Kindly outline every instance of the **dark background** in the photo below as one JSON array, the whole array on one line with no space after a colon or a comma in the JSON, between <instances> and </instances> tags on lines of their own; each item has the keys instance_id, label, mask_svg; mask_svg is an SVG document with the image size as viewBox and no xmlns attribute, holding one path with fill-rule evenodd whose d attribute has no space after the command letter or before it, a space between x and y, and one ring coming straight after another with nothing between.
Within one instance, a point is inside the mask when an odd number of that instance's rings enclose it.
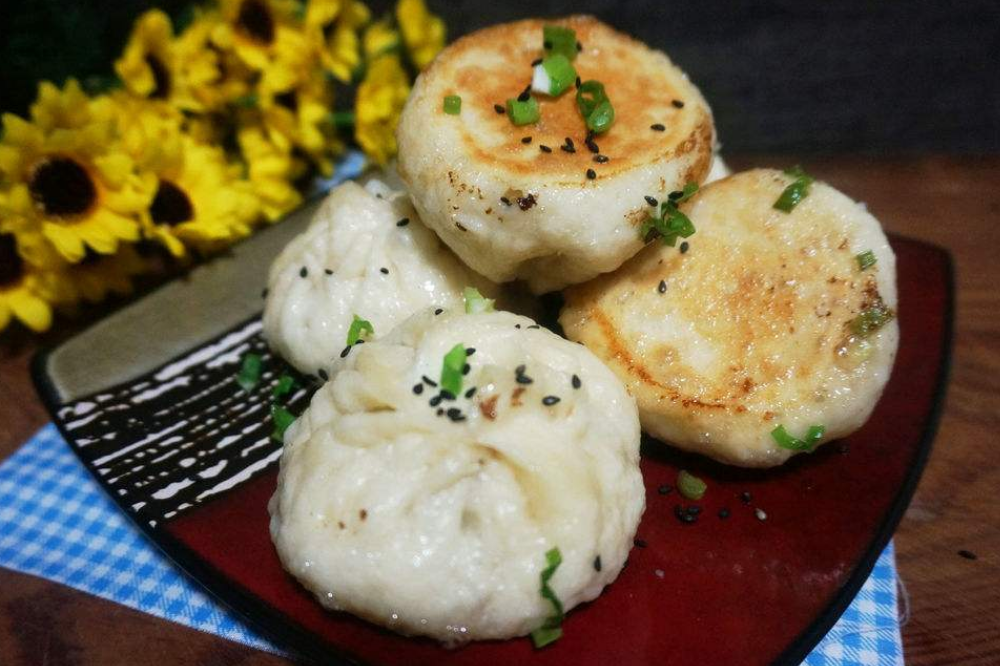
<instances>
[{"instance_id":1,"label":"dark background","mask_svg":"<svg viewBox=\"0 0 1000 666\"><path fill-rule=\"evenodd\" d=\"M990 153L1000 151L1000 0L913 2L843 0L683 1L542 0L428 1L432 9L446 18L450 39L491 23L529 16L589 12L665 51L686 71L712 104L725 152ZM147 6L159 5L176 17L189 3L173 0L155 3L132 0L24 1L0 0L0 109L23 113L33 97L37 78L60 80L71 73L81 79L106 77L136 15ZM369 3L377 14L392 6L391 2L379 0Z\"/></svg>"}]
</instances>

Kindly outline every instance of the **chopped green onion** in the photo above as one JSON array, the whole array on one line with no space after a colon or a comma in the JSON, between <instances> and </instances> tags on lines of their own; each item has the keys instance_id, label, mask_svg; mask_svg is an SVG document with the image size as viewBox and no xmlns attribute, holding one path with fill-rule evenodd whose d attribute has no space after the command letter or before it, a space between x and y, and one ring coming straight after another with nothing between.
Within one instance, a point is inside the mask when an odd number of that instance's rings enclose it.
<instances>
[{"instance_id":1,"label":"chopped green onion","mask_svg":"<svg viewBox=\"0 0 1000 666\"><path fill-rule=\"evenodd\" d=\"M259 382L263 366L261 356L254 353L249 353L243 356L241 367L236 379L237 383L246 391L251 391Z\"/></svg>"},{"instance_id":2,"label":"chopped green onion","mask_svg":"<svg viewBox=\"0 0 1000 666\"><path fill-rule=\"evenodd\" d=\"M439 382L440 386L443 390L449 391L452 395L457 396L462 392L463 372L467 359L466 347L462 344L457 344L444 356L442 369Z\"/></svg>"},{"instance_id":3,"label":"chopped green onion","mask_svg":"<svg viewBox=\"0 0 1000 666\"><path fill-rule=\"evenodd\" d=\"M810 187L815 180L803 171L800 166L797 166L785 171L786 175L792 176L796 179L789 185L785 189L773 205L773 208L789 213L809 194Z\"/></svg>"},{"instance_id":4,"label":"chopped green onion","mask_svg":"<svg viewBox=\"0 0 1000 666\"><path fill-rule=\"evenodd\" d=\"M568 58L561 54L555 54L547 57L533 69L532 90L536 92L553 96L558 96L574 84L577 74L575 69Z\"/></svg>"},{"instance_id":5,"label":"chopped green onion","mask_svg":"<svg viewBox=\"0 0 1000 666\"><path fill-rule=\"evenodd\" d=\"M449 95L444 97L443 108L444 113L451 115L459 115L461 111L461 107L462 101L460 96L456 95Z\"/></svg>"},{"instance_id":6,"label":"chopped green onion","mask_svg":"<svg viewBox=\"0 0 1000 666\"><path fill-rule=\"evenodd\" d=\"M270 437L282 443L284 434L289 425L294 422L296 417L284 407L277 404L272 404L271 409L271 416L275 427Z\"/></svg>"},{"instance_id":7,"label":"chopped green onion","mask_svg":"<svg viewBox=\"0 0 1000 666\"><path fill-rule=\"evenodd\" d=\"M540 595L551 603L554 612L546 619L542 625L531 633L532 640L536 648L541 648L559 639L562 634L561 623L564 618L564 608L561 601L549 585L549 582L562 561L561 551L556 547L546 552L546 568L542 570L540 577L541 581Z\"/></svg>"},{"instance_id":8,"label":"chopped green onion","mask_svg":"<svg viewBox=\"0 0 1000 666\"><path fill-rule=\"evenodd\" d=\"M688 200L698 191L699 187L697 182L692 181L687 183L679 193L677 197L673 199L674 193L672 193L668 198L668 202L672 200L676 206Z\"/></svg>"},{"instance_id":9,"label":"chopped green onion","mask_svg":"<svg viewBox=\"0 0 1000 666\"><path fill-rule=\"evenodd\" d=\"M465 303L465 312L468 314L478 314L486 312L493 312L495 303L494 299L485 298L475 287L465 287L463 295Z\"/></svg>"},{"instance_id":10,"label":"chopped green onion","mask_svg":"<svg viewBox=\"0 0 1000 666\"><path fill-rule=\"evenodd\" d=\"M799 439L794 437L787 432L783 425L778 425L771 433L772 438L783 448L796 451L812 451L822 438L825 432L825 426L821 425L810 426L804 439Z\"/></svg>"},{"instance_id":11,"label":"chopped green onion","mask_svg":"<svg viewBox=\"0 0 1000 666\"><path fill-rule=\"evenodd\" d=\"M855 318L849 322L849 327L854 334L865 337L876 331L893 319L895 315L891 309L887 307L881 299L878 299L876 303L864 310Z\"/></svg>"},{"instance_id":12,"label":"chopped green onion","mask_svg":"<svg viewBox=\"0 0 1000 666\"><path fill-rule=\"evenodd\" d=\"M527 100L523 102L514 98L508 99L506 103L506 110L509 117L514 125L519 126L536 123L540 118L540 110L537 100L533 97L529 96Z\"/></svg>"},{"instance_id":13,"label":"chopped green onion","mask_svg":"<svg viewBox=\"0 0 1000 666\"><path fill-rule=\"evenodd\" d=\"M877 258L872 250L867 250L855 256L860 270L863 271L877 263Z\"/></svg>"},{"instance_id":14,"label":"chopped green onion","mask_svg":"<svg viewBox=\"0 0 1000 666\"><path fill-rule=\"evenodd\" d=\"M374 335L374 329L372 325L369 321L360 318L358 315L354 314L353 319L348 332L346 342L347 346L354 346L361 338Z\"/></svg>"},{"instance_id":15,"label":"chopped green onion","mask_svg":"<svg viewBox=\"0 0 1000 666\"><path fill-rule=\"evenodd\" d=\"M659 217L650 216L640 228L640 236L645 241L651 240L653 236L659 235L665 244L672 247L676 245L678 237L687 238L694 234L696 230L690 219L677 208L678 204L688 200L698 189L698 183L690 182L684 186L683 190L671 193L665 201L660 204Z\"/></svg>"},{"instance_id":16,"label":"chopped green onion","mask_svg":"<svg viewBox=\"0 0 1000 666\"><path fill-rule=\"evenodd\" d=\"M564 56L569 60L574 60L578 52L575 30L559 26L548 25L543 27L543 47L550 55L559 54Z\"/></svg>"},{"instance_id":17,"label":"chopped green onion","mask_svg":"<svg viewBox=\"0 0 1000 666\"><path fill-rule=\"evenodd\" d=\"M702 499L707 489L707 486L704 481L685 470L680 470L677 476L676 485L681 495L688 499L694 500L698 500Z\"/></svg>"},{"instance_id":18,"label":"chopped green onion","mask_svg":"<svg viewBox=\"0 0 1000 666\"><path fill-rule=\"evenodd\" d=\"M290 393L294 388L296 383L294 378L287 374L283 374L279 379L272 391L272 396L275 398L280 398Z\"/></svg>"},{"instance_id":19,"label":"chopped green onion","mask_svg":"<svg viewBox=\"0 0 1000 666\"><path fill-rule=\"evenodd\" d=\"M580 84L577 90L576 101L581 114L585 119L587 128L594 133L602 133L607 131L613 123L615 118L614 109L602 83L595 80L589 80Z\"/></svg>"}]
</instances>

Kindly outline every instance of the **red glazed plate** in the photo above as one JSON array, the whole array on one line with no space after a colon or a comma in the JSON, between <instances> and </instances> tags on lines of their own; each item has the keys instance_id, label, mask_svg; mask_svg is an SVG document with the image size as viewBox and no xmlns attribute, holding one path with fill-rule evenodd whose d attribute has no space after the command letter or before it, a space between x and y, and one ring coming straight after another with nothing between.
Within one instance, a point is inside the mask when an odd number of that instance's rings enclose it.
<instances>
[{"instance_id":1,"label":"red glazed plate","mask_svg":"<svg viewBox=\"0 0 1000 666\"><path fill-rule=\"evenodd\" d=\"M637 535L647 545L633 549L626 569L599 599L573 611L564 623L564 637L551 647L535 651L528 639L481 643L450 651L426 639L403 638L345 614L326 612L281 568L269 536L266 504L276 484L279 448L270 438L270 389L285 368L266 351L257 315L246 317L259 303L246 298L247 284L238 298L227 296L240 274L261 280L268 255L263 246L237 251L237 256L149 296L55 350L40 355L35 362L35 384L65 438L112 498L160 548L200 583L280 645L310 661L397 666L533 663L586 665L692 663L704 665L799 663L836 621L865 580L906 509L930 450L943 398L950 353L952 316L952 268L946 251L915 241L891 236L898 261L900 346L893 375L870 421L852 436L774 470L752 471L724 466L644 440L642 468L647 491L647 508ZM685 525L673 515L678 493L660 494L659 486L673 483L680 468L691 470L709 483L698 522ZM249 350L263 355L266 369L261 383L248 395L234 381L240 358ZM214 315L201 328L162 319L163 308ZM304 408L310 391L300 388L290 401L293 412ZM266 246L278 247L293 229L273 233Z\"/></svg>"}]
</instances>

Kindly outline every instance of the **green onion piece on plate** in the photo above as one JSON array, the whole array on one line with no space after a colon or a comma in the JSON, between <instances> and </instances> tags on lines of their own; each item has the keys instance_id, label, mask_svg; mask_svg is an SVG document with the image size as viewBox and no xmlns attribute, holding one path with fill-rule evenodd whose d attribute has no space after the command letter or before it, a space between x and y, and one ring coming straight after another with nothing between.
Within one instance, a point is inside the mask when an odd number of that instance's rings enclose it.
<instances>
[{"instance_id":1,"label":"green onion piece on plate","mask_svg":"<svg viewBox=\"0 0 1000 666\"><path fill-rule=\"evenodd\" d=\"M877 258L872 250L867 250L855 256L859 266L859 270L863 271L877 263Z\"/></svg>"},{"instance_id":2,"label":"green onion piece on plate","mask_svg":"<svg viewBox=\"0 0 1000 666\"><path fill-rule=\"evenodd\" d=\"M274 427L271 437L277 441L282 442L284 434L287 428L294 422L296 417L283 406L276 404L272 404L271 409L271 415Z\"/></svg>"},{"instance_id":3,"label":"green onion piece on plate","mask_svg":"<svg viewBox=\"0 0 1000 666\"><path fill-rule=\"evenodd\" d=\"M514 125L519 126L536 123L540 118L540 112L538 101L533 97L529 96L527 100L523 101L512 98L507 100L506 105L507 114Z\"/></svg>"},{"instance_id":4,"label":"green onion piece on plate","mask_svg":"<svg viewBox=\"0 0 1000 666\"><path fill-rule=\"evenodd\" d=\"M543 46L546 52L551 55L560 54L564 56L569 60L574 60L578 53L578 49L575 30L560 26L548 25L543 27Z\"/></svg>"},{"instance_id":5,"label":"green onion piece on plate","mask_svg":"<svg viewBox=\"0 0 1000 666\"><path fill-rule=\"evenodd\" d=\"M556 547L546 552L546 568L542 571L540 576L541 582L540 595L551 603L553 612L540 627L531 632L531 638L536 648L541 648L559 639L562 634L561 623L564 618L564 608L561 601L549 585L549 582L562 561L561 551Z\"/></svg>"},{"instance_id":6,"label":"green onion piece on plate","mask_svg":"<svg viewBox=\"0 0 1000 666\"><path fill-rule=\"evenodd\" d=\"M456 95L449 95L444 97L443 104L443 112L450 115L459 115L461 111L461 107L462 101L460 96Z\"/></svg>"},{"instance_id":7,"label":"green onion piece on plate","mask_svg":"<svg viewBox=\"0 0 1000 666\"><path fill-rule=\"evenodd\" d=\"M463 372L467 359L467 353L464 344L457 344L446 354L444 358L439 384L442 389L448 391L454 396L460 395L462 389L463 377Z\"/></svg>"},{"instance_id":8,"label":"green onion piece on plate","mask_svg":"<svg viewBox=\"0 0 1000 666\"><path fill-rule=\"evenodd\" d=\"M864 310L856 317L849 322L849 327L854 334L865 337L878 330L894 318L894 314L892 310L886 306L882 300L878 299L876 303Z\"/></svg>"},{"instance_id":9,"label":"green onion piece on plate","mask_svg":"<svg viewBox=\"0 0 1000 666\"><path fill-rule=\"evenodd\" d=\"M243 356L241 367L236 379L237 383L246 391L251 391L259 382L263 366L261 356L253 353L249 353Z\"/></svg>"},{"instance_id":10,"label":"green onion piece on plate","mask_svg":"<svg viewBox=\"0 0 1000 666\"><path fill-rule=\"evenodd\" d=\"M556 54L547 57L533 69L532 90L536 92L553 96L558 96L574 84L577 75L575 69L568 58L561 54Z\"/></svg>"},{"instance_id":11,"label":"green onion piece on plate","mask_svg":"<svg viewBox=\"0 0 1000 666\"><path fill-rule=\"evenodd\" d=\"M468 314L477 314L494 311L494 299L485 298L475 287L465 287L463 294L465 305L465 312Z\"/></svg>"},{"instance_id":12,"label":"green onion piece on plate","mask_svg":"<svg viewBox=\"0 0 1000 666\"><path fill-rule=\"evenodd\" d=\"M368 321L359 317L355 313L347 335L346 345L351 346L355 345L360 339L365 338L374 334L374 329L372 324Z\"/></svg>"},{"instance_id":13,"label":"green onion piece on plate","mask_svg":"<svg viewBox=\"0 0 1000 666\"><path fill-rule=\"evenodd\" d=\"M690 500L698 500L702 499L707 489L707 486L704 481L685 470L680 470L677 475L676 486L681 495Z\"/></svg>"},{"instance_id":14,"label":"green onion piece on plate","mask_svg":"<svg viewBox=\"0 0 1000 666\"><path fill-rule=\"evenodd\" d=\"M785 189L774 204L773 208L789 213L809 194L810 187L815 180L803 171L800 166L797 166L785 171L786 175L792 176L796 179L789 185Z\"/></svg>"},{"instance_id":15,"label":"green onion piece on plate","mask_svg":"<svg viewBox=\"0 0 1000 666\"><path fill-rule=\"evenodd\" d=\"M804 439L799 439L789 434L783 425L778 425L771 433L772 438L783 448L796 451L812 451L822 438L825 432L825 426L821 425L810 426Z\"/></svg>"},{"instance_id":16,"label":"green onion piece on plate","mask_svg":"<svg viewBox=\"0 0 1000 666\"><path fill-rule=\"evenodd\" d=\"M577 106L585 120L587 128L591 131L598 134L605 132L612 126L615 118L614 109L602 83L595 80L589 80L584 82L578 87L576 96Z\"/></svg>"},{"instance_id":17,"label":"green onion piece on plate","mask_svg":"<svg viewBox=\"0 0 1000 666\"><path fill-rule=\"evenodd\" d=\"M287 374L283 374L279 379L272 391L272 396L275 398L281 398L291 392L294 388L296 383L294 378Z\"/></svg>"}]
</instances>

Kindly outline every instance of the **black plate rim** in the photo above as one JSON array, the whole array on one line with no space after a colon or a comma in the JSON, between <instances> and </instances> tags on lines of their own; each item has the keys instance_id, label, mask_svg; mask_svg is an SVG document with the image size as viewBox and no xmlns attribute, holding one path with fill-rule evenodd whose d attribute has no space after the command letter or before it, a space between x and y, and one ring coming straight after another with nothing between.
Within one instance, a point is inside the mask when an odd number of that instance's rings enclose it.
<instances>
[{"instance_id":1,"label":"black plate rim","mask_svg":"<svg viewBox=\"0 0 1000 666\"><path fill-rule=\"evenodd\" d=\"M943 411L952 364L955 296L954 262L949 249L921 240L892 235L939 252L943 256L945 272L944 330L932 404L911 466L872 540L847 580L834 595L826 607L774 661L775 665L798 666L831 629L857 595L895 531L915 492L933 447ZM103 492L158 549L217 600L293 656L314 663L335 666L376 666L345 653L303 628L291 618L279 612L228 579L165 530L135 520L122 499L108 492L95 468L77 455ZM59 395L46 370L47 358L57 347L40 350L32 359L30 373L37 392L62 437L76 454L71 438L58 418ZM237 325L244 325L260 314L256 314Z\"/></svg>"}]
</instances>

